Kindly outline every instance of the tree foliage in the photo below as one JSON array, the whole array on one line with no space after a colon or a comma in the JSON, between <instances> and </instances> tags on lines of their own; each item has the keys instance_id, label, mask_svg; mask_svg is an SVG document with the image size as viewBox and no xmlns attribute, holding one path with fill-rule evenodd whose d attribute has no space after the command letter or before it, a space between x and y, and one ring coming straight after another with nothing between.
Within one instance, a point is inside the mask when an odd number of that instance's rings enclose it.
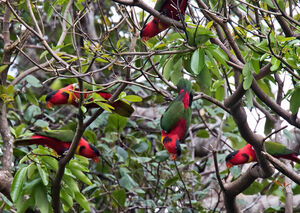
<instances>
[{"instance_id":1,"label":"tree foliage","mask_svg":"<svg viewBox=\"0 0 300 213\"><path fill-rule=\"evenodd\" d=\"M52 1L0 1L0 60L1 83L0 88L0 121L2 168L0 174L1 208L7 212L15 211L25 212L28 208L42 212L60 212L60 208L66 212L153 212L220 212L256 211L260 203L269 197L274 197L277 202L263 208L267 212L282 211L293 212L293 200L298 200L299 188L298 165L291 167L288 163L282 164L264 153L264 141L271 139L286 145L295 151L299 150L299 139L297 134L300 122L297 116L300 104L299 35L299 5L298 1L268 0L257 1L251 0L216 1L212 0L190 0L185 17L180 21L172 20L153 9L154 3L142 0ZM182 76L192 82L194 95L192 123L185 141L181 146L183 150L182 156L175 161L170 160L169 155L160 142L160 118L170 101L177 95L175 85ZM76 131L73 140L73 147L64 156L57 158L55 151L42 146L13 147L14 139L28 136L30 132L44 129L70 129ZM81 95L78 101L78 107L67 105L48 109L45 105L46 94L72 83L78 83L80 91L88 82L90 91L108 91L113 95L108 101L93 93L94 100L100 106L96 109L88 109L83 105L90 101ZM225 166L225 157L231 151L242 147L249 142L256 151L258 163L233 167L228 171ZM149 15L159 17L172 27L145 42L140 40L140 32ZM101 152L101 161L96 164L81 156L73 155L82 135ZM133 115L127 118L111 112L111 103L120 99L132 104L136 110Z\"/></svg>"}]
</instances>

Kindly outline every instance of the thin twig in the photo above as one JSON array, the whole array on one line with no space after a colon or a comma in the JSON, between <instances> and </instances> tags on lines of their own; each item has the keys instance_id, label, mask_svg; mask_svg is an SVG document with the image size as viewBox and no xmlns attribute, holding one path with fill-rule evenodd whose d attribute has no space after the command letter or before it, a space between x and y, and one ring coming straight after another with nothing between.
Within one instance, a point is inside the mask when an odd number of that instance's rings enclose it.
<instances>
[{"instance_id":1,"label":"thin twig","mask_svg":"<svg viewBox=\"0 0 300 213\"><path fill-rule=\"evenodd\" d=\"M189 192L186 187L185 183L182 177L177 165L176 160L174 160L175 167L178 175L180 179L183 184L185 190L189 200L189 204L192 211L193 213L193 206L192 208L191 198Z\"/></svg>"}]
</instances>

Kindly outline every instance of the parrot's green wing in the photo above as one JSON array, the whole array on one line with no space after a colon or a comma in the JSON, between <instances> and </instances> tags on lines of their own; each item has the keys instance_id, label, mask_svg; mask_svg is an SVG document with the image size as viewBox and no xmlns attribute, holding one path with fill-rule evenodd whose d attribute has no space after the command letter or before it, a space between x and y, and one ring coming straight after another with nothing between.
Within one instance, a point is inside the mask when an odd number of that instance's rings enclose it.
<instances>
[{"instance_id":1,"label":"parrot's green wing","mask_svg":"<svg viewBox=\"0 0 300 213\"><path fill-rule=\"evenodd\" d=\"M166 111L162 116L160 122L161 128L166 132L167 132L171 131L174 126L176 125L180 118L182 118L185 111L183 103L176 100L174 100L169 106Z\"/></svg>"},{"instance_id":2,"label":"parrot's green wing","mask_svg":"<svg viewBox=\"0 0 300 213\"><path fill-rule=\"evenodd\" d=\"M192 111L190 107L189 107L185 110L183 119L186 120L186 131L189 127L191 122L192 115Z\"/></svg>"},{"instance_id":3,"label":"parrot's green wing","mask_svg":"<svg viewBox=\"0 0 300 213\"><path fill-rule=\"evenodd\" d=\"M46 131L41 131L36 133L36 134L44 136L53 138L59 140L63 142L71 142L73 139L75 133L71 130L44 130Z\"/></svg>"},{"instance_id":4,"label":"parrot's green wing","mask_svg":"<svg viewBox=\"0 0 300 213\"><path fill-rule=\"evenodd\" d=\"M274 156L279 155L285 155L295 153L295 152L289 149L288 149L283 145L277 142L267 141L265 142L265 146L267 153Z\"/></svg>"},{"instance_id":5,"label":"parrot's green wing","mask_svg":"<svg viewBox=\"0 0 300 213\"><path fill-rule=\"evenodd\" d=\"M161 12L162 9L165 4L168 0L157 0L155 5L154 9Z\"/></svg>"}]
</instances>

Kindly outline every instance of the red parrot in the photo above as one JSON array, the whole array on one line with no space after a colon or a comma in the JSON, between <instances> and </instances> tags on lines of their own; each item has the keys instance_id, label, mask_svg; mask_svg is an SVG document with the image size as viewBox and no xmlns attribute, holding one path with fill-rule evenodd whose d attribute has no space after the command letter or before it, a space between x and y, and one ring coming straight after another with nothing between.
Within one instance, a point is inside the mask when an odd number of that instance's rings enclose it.
<instances>
[{"instance_id":1,"label":"red parrot","mask_svg":"<svg viewBox=\"0 0 300 213\"><path fill-rule=\"evenodd\" d=\"M254 148L249 144L248 144L242 148L227 155L226 159L226 164L227 168L229 168L235 165L243 164L257 161L256 154ZM281 158L286 159L293 161L297 163L300 163L300 159L296 156L299 155L299 154L289 149L288 149L283 145L279 143L270 141L266 141L265 144L266 152L273 156L277 158Z\"/></svg>"},{"instance_id":2,"label":"red parrot","mask_svg":"<svg viewBox=\"0 0 300 213\"><path fill-rule=\"evenodd\" d=\"M187 5L187 0L157 0L157 1L154 8L155 9L160 12L164 15L169 17L178 21L180 20L180 16L184 15ZM153 37L169 27L171 26L169 25L164 23L159 20L159 19L155 17L154 16L149 23L145 25L141 31L141 35L142 41L146 41L152 37ZM180 8L180 12L179 14L178 8Z\"/></svg>"},{"instance_id":3,"label":"red parrot","mask_svg":"<svg viewBox=\"0 0 300 213\"><path fill-rule=\"evenodd\" d=\"M15 140L14 144L17 146L30 145L34 144L46 146L56 151L58 155L63 155L70 147L74 134L75 133L71 130L46 130L46 131L35 133L37 134L33 135L29 138L19 139ZM100 153L96 148L96 147L91 144L90 144L83 138L81 138L78 146L76 149L75 154L77 154L83 156L87 158L91 158L94 162L99 162L99 159Z\"/></svg>"},{"instance_id":4,"label":"red parrot","mask_svg":"<svg viewBox=\"0 0 300 213\"><path fill-rule=\"evenodd\" d=\"M77 84L72 84L65 87L47 94L46 99L46 105L49 109L50 108L54 105L58 105L69 104L76 106L78 106L79 95L81 94L72 91L78 91L78 87ZM127 103L121 100L118 100L111 105L115 108L112 111L118 114L123 116L128 117L133 113L134 109ZM104 92L99 92L98 94L107 101L112 95L110 93ZM85 105L85 107L90 108L95 108L100 107L95 103L90 103ZM85 93L84 96L85 99L90 99L87 101L93 101L92 95L89 93L90 94Z\"/></svg>"},{"instance_id":5,"label":"red parrot","mask_svg":"<svg viewBox=\"0 0 300 213\"><path fill-rule=\"evenodd\" d=\"M161 141L164 146L171 156L171 159L174 160L181 155L181 150L180 143L184 142L185 137L188 129L191 122L191 118L192 114L191 106L193 99L192 85L188 80L181 78L178 83L177 88L179 93L176 99L173 101L171 103L162 116L160 121L161 129Z\"/></svg>"}]
</instances>

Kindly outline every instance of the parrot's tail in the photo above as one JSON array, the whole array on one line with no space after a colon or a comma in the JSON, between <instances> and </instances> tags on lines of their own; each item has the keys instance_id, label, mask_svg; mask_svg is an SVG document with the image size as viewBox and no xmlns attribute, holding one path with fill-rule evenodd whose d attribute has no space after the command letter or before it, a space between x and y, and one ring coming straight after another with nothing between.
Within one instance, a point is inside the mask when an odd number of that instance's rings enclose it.
<instances>
[{"instance_id":1,"label":"parrot's tail","mask_svg":"<svg viewBox=\"0 0 300 213\"><path fill-rule=\"evenodd\" d=\"M27 146L35 144L40 145L44 145L46 144L45 137L46 136L35 135L30 138L18 139L17 138L14 142L14 145L17 146Z\"/></svg>"}]
</instances>

